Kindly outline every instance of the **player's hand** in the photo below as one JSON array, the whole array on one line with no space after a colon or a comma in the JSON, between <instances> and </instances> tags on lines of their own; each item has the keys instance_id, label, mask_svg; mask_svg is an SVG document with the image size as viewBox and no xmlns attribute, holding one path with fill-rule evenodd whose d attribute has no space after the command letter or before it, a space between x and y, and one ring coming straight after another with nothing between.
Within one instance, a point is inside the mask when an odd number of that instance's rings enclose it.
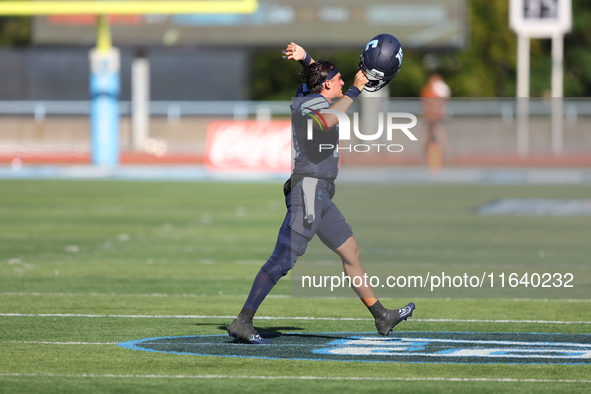
<instances>
[{"instance_id":1,"label":"player's hand","mask_svg":"<svg viewBox=\"0 0 591 394\"><path fill-rule=\"evenodd\" d=\"M287 45L285 50L282 51L284 55L283 54L283 59L290 59L295 61L299 61L305 59L306 55L306 51L300 46L296 44L292 41L291 43Z\"/></svg>"},{"instance_id":2,"label":"player's hand","mask_svg":"<svg viewBox=\"0 0 591 394\"><path fill-rule=\"evenodd\" d=\"M361 91L363 90L365 86L369 81L364 71L360 70L356 73L353 85L359 89Z\"/></svg>"}]
</instances>

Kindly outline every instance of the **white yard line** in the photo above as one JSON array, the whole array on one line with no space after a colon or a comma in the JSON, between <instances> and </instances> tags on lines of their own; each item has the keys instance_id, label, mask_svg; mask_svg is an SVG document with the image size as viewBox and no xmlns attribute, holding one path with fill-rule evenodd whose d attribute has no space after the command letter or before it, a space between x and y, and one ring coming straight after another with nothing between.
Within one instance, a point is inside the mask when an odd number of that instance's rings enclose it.
<instances>
[{"instance_id":1,"label":"white yard line","mask_svg":"<svg viewBox=\"0 0 591 394\"><path fill-rule=\"evenodd\" d=\"M215 295L209 294L176 294L154 293L125 294L115 293L52 293L30 292L0 292L0 296L45 296L68 297L82 297L86 296L99 297L110 297L114 296L129 297L147 297L164 298L168 297L175 298L190 298L213 297L217 297L221 296L226 297L235 297L246 298L248 294L240 295L219 294ZM290 298L290 295L268 295L267 298Z\"/></svg>"},{"instance_id":2,"label":"white yard line","mask_svg":"<svg viewBox=\"0 0 591 394\"><path fill-rule=\"evenodd\" d=\"M168 297L175 298L190 298L213 297L231 297L246 298L248 294L241 295L219 294L177 294L155 293L53 293L31 292L0 292L0 296L45 296L68 297L82 297L86 296L99 297L110 297L114 296L129 297L147 297L164 298ZM521 302L561 302L584 303L591 303L591 299L571 299L531 298L516 298L512 299L502 299L506 301ZM266 298L293 298L289 295L271 295ZM473 300L469 298L458 298L452 300ZM429 300L432 298L418 298L415 300Z\"/></svg>"},{"instance_id":3,"label":"white yard line","mask_svg":"<svg viewBox=\"0 0 591 394\"><path fill-rule=\"evenodd\" d=\"M126 375L104 374L39 374L17 373L0 373L0 377L50 377L73 378L109 378L172 379L247 379L270 380L311 380L366 381L437 381L460 382L496 382L537 383L591 383L591 380L557 379L536 379L488 378L455 378L433 377L339 377L313 376L283 376L231 375Z\"/></svg>"},{"instance_id":4,"label":"white yard line","mask_svg":"<svg viewBox=\"0 0 591 394\"><path fill-rule=\"evenodd\" d=\"M6 343L29 344L41 344L62 345L115 345L118 343L114 342L62 342L42 341L0 341L0 343Z\"/></svg>"},{"instance_id":5,"label":"white yard line","mask_svg":"<svg viewBox=\"0 0 591 394\"><path fill-rule=\"evenodd\" d=\"M14 313L0 313L0 317L72 317L95 318L143 318L162 319L166 318L189 319L233 319L236 317L231 315L223 316L190 315L121 315L99 314L67 314L51 313L36 314ZM521 323L544 324L591 324L591 321L558 321L536 320L518 320L500 319L496 320L490 319L417 319L411 318L410 322L470 323ZM319 317L285 317L259 316L254 319L261 320L300 320L341 321L371 321L374 319L366 318L349 318Z\"/></svg>"}]
</instances>

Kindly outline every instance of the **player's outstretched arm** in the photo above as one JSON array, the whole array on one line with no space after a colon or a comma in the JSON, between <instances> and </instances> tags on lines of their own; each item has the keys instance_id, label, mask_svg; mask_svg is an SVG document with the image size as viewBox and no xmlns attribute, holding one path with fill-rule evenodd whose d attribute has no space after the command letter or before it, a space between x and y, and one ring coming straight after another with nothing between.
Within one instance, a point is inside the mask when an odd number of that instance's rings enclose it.
<instances>
[{"instance_id":1,"label":"player's outstretched arm","mask_svg":"<svg viewBox=\"0 0 591 394\"><path fill-rule=\"evenodd\" d=\"M315 62L310 55L305 51L303 47L300 46L293 42L287 45L285 50L282 51L284 60L292 60L300 62L304 67Z\"/></svg>"},{"instance_id":2,"label":"player's outstretched arm","mask_svg":"<svg viewBox=\"0 0 591 394\"><path fill-rule=\"evenodd\" d=\"M338 110L342 112L347 112L357 96L359 95L365 86L365 84L369 82L364 71L358 70L355 76L354 83L340 99L331 105L330 109L334 109ZM337 124L338 124L338 117L334 114L330 113L323 116L329 129Z\"/></svg>"}]
</instances>

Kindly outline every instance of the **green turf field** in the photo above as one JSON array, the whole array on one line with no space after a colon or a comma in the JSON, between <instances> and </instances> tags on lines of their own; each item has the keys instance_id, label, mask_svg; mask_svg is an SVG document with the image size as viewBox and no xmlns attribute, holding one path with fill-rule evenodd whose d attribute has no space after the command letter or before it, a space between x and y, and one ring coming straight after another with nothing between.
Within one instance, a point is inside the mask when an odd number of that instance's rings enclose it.
<instances>
[{"instance_id":1,"label":"green turf field","mask_svg":"<svg viewBox=\"0 0 591 394\"><path fill-rule=\"evenodd\" d=\"M272 250L284 210L281 184L257 184L96 181L2 181L0 188L0 393L36 392L40 393L131 392L143 393L248 392L392 392L396 391L453 393L462 392L588 392L591 385L591 364L456 363L331 361L291 359L288 347L279 358L265 359L265 346L246 349L251 358L206 356L140 351L122 347L118 343L149 338L222 335L232 316L239 312L255 275ZM560 265L566 263L584 267L591 265L591 217L534 217L512 216L485 217L475 214L476 207L504 198L591 199L591 186L450 185L339 185L338 203L353 226L363 228L359 235L362 256L395 264L454 264L482 262L483 266L519 263ZM566 338L585 338L591 331L591 299L533 299L524 294L522 298L383 298L386 307L399 307L412 300L418 305L413 318L400 324L395 330L409 333L522 333L564 333ZM279 338L292 334L301 338L341 332L372 336L373 324L365 307L355 298L325 299L292 298L290 278L283 278L262 305L254 322L260 332ZM332 255L313 245L301 262L311 266L316 262L336 261ZM372 198L389 194L392 208L386 216L372 211ZM240 353L246 345L234 344L224 335L222 348ZM369 200L367 214L360 212L355 202ZM376 229L364 225L368 215L375 216ZM576 280L576 287L591 286L584 280Z\"/></svg>"}]
</instances>

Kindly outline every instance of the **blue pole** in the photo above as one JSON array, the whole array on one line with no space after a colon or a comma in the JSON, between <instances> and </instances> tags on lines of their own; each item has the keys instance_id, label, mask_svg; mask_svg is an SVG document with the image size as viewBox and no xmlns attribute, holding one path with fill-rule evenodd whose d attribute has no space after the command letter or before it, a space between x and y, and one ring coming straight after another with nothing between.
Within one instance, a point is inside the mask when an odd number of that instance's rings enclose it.
<instances>
[{"instance_id":1,"label":"blue pole","mask_svg":"<svg viewBox=\"0 0 591 394\"><path fill-rule=\"evenodd\" d=\"M90 55L91 69L90 84L91 106L91 156L93 164L103 166L117 166L119 162L119 116L118 99L120 92L120 56L119 51L111 46L108 25L104 16L100 16L98 22L98 31L97 48L91 50Z\"/></svg>"}]
</instances>

